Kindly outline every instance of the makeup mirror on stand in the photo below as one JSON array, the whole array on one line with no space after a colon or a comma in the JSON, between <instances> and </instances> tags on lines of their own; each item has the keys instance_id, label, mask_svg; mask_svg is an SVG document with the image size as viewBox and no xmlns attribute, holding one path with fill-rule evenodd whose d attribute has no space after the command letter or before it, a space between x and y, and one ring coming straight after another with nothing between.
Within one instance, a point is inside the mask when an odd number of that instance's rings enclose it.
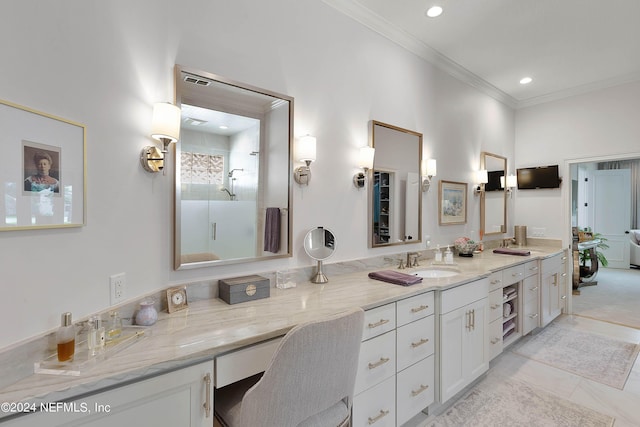
<instances>
[{"instance_id":1,"label":"makeup mirror on stand","mask_svg":"<svg viewBox=\"0 0 640 427\"><path fill-rule=\"evenodd\" d=\"M308 256L317 261L317 270L316 274L311 280L312 283L327 283L328 279L322 271L322 262L331 256L335 250L335 238L333 233L329 230L323 227L318 227L309 231L306 235L304 241L304 248Z\"/></svg>"}]
</instances>

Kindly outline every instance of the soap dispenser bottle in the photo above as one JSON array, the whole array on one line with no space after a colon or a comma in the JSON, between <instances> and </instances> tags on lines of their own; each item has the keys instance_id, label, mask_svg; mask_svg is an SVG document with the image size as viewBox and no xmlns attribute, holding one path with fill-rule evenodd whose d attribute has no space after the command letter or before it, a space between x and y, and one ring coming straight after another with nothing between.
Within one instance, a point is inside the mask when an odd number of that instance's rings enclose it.
<instances>
[{"instance_id":1,"label":"soap dispenser bottle","mask_svg":"<svg viewBox=\"0 0 640 427\"><path fill-rule=\"evenodd\" d=\"M74 325L72 323L72 316L70 312L66 312L61 315L61 325L56 333L57 353L58 361L63 362L72 361L75 351L75 342L76 334Z\"/></svg>"},{"instance_id":2,"label":"soap dispenser bottle","mask_svg":"<svg viewBox=\"0 0 640 427\"><path fill-rule=\"evenodd\" d=\"M435 255L435 262L442 262L442 253L439 245L437 245Z\"/></svg>"},{"instance_id":3,"label":"soap dispenser bottle","mask_svg":"<svg viewBox=\"0 0 640 427\"><path fill-rule=\"evenodd\" d=\"M445 253L445 263L448 264L453 264L453 253L448 245L446 250Z\"/></svg>"}]
</instances>

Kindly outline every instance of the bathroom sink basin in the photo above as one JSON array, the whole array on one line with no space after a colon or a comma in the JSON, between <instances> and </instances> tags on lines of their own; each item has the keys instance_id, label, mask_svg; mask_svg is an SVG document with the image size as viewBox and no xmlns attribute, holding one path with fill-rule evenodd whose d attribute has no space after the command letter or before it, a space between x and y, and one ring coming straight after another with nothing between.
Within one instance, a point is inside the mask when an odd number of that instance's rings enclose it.
<instances>
[{"instance_id":1,"label":"bathroom sink basin","mask_svg":"<svg viewBox=\"0 0 640 427\"><path fill-rule=\"evenodd\" d=\"M453 269L435 268L429 268L431 269L426 269L415 272L413 274L420 277L427 278L442 278L455 276L461 273L457 270Z\"/></svg>"}]
</instances>

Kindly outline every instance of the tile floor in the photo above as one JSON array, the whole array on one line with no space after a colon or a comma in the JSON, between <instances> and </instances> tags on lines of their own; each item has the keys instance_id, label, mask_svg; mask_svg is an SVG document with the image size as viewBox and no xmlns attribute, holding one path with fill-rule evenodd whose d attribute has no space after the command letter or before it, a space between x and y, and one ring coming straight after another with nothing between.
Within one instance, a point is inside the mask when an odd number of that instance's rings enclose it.
<instances>
[{"instance_id":1,"label":"tile floor","mask_svg":"<svg viewBox=\"0 0 640 427\"><path fill-rule=\"evenodd\" d=\"M636 362L622 391L532 360L514 353L507 349L503 354L494 360L488 375L497 374L509 376L546 391L615 418L614 427L640 426L640 357ZM630 342L640 343L640 330L578 316L568 316L564 315L555 320L580 330L599 333Z\"/></svg>"}]
</instances>

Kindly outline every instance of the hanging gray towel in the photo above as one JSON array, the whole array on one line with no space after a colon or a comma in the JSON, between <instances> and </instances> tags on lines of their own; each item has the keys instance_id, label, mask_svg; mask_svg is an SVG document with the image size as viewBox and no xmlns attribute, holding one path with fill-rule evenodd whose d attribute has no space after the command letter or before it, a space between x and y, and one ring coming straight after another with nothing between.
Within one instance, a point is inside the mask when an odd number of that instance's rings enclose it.
<instances>
[{"instance_id":1,"label":"hanging gray towel","mask_svg":"<svg viewBox=\"0 0 640 427\"><path fill-rule=\"evenodd\" d=\"M279 252L280 240L280 231L281 223L280 225L281 218L280 209L276 207L271 207L266 209L265 227L264 246L264 250L275 253Z\"/></svg>"}]
</instances>

